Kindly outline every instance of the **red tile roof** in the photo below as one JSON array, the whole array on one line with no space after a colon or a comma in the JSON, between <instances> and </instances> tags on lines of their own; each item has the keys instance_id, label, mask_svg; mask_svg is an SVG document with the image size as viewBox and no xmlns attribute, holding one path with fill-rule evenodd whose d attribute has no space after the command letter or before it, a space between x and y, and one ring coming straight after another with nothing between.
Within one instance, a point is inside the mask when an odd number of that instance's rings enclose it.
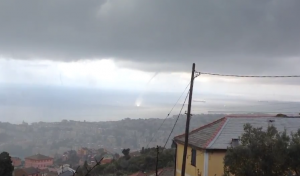
<instances>
[{"instance_id":1,"label":"red tile roof","mask_svg":"<svg viewBox=\"0 0 300 176\"><path fill-rule=\"evenodd\" d=\"M41 154L37 154L37 155L30 156L25 158L25 159L36 160L49 160L54 158L52 158Z\"/></svg>"},{"instance_id":2,"label":"red tile roof","mask_svg":"<svg viewBox=\"0 0 300 176\"><path fill-rule=\"evenodd\" d=\"M162 176L174 176L174 168L165 168L157 175Z\"/></svg>"},{"instance_id":3,"label":"red tile roof","mask_svg":"<svg viewBox=\"0 0 300 176\"><path fill-rule=\"evenodd\" d=\"M108 158L106 158L102 160L101 163L102 164L107 164L112 162L112 159Z\"/></svg>"},{"instance_id":4,"label":"red tile roof","mask_svg":"<svg viewBox=\"0 0 300 176\"><path fill-rule=\"evenodd\" d=\"M29 175L37 174L40 173L38 169L31 167L29 168L23 168L22 170Z\"/></svg>"},{"instance_id":5,"label":"red tile roof","mask_svg":"<svg viewBox=\"0 0 300 176\"><path fill-rule=\"evenodd\" d=\"M129 175L130 176L148 176L146 174L140 171L138 172L137 172L133 174Z\"/></svg>"}]
</instances>

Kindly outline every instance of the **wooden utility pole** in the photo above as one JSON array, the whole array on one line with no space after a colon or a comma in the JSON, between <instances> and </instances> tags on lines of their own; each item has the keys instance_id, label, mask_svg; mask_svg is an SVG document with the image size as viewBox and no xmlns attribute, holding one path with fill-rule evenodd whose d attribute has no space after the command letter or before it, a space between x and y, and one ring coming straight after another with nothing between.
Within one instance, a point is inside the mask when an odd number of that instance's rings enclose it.
<instances>
[{"instance_id":1,"label":"wooden utility pole","mask_svg":"<svg viewBox=\"0 0 300 176\"><path fill-rule=\"evenodd\" d=\"M187 151L188 143L189 129L191 113L192 96L193 92L194 75L195 69L195 63L193 63L192 70L190 85L189 94L188 108L187 115L186 123L185 134L185 140L184 147L183 158L182 165L181 176L185 176L186 161Z\"/></svg>"},{"instance_id":2,"label":"wooden utility pole","mask_svg":"<svg viewBox=\"0 0 300 176\"><path fill-rule=\"evenodd\" d=\"M156 147L157 151L156 164L156 176L158 176L158 162L159 148L157 144L157 149Z\"/></svg>"}]
</instances>

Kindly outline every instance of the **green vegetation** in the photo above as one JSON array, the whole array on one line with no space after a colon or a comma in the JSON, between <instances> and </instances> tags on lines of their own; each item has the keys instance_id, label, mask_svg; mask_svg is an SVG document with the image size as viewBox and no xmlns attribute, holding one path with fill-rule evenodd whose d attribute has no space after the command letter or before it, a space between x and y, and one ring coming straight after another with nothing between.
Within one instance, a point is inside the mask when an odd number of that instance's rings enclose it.
<instances>
[{"instance_id":1,"label":"green vegetation","mask_svg":"<svg viewBox=\"0 0 300 176\"><path fill-rule=\"evenodd\" d=\"M141 150L140 154L142 154L140 156L130 157L129 153L131 149L125 149L122 151L123 155L119 160L114 160L111 162L113 163L96 166L91 173L91 175L106 175L113 174L118 175L131 174L140 171L147 172L155 170L156 162L157 149L155 148L149 148ZM175 153L174 149L164 149L160 147L159 148L159 157L158 168L160 169L166 167L170 167L174 166L174 161ZM89 170L91 168L86 165L84 166L83 166L79 169L78 176L82 176L87 171L86 166Z\"/></svg>"},{"instance_id":2,"label":"green vegetation","mask_svg":"<svg viewBox=\"0 0 300 176\"><path fill-rule=\"evenodd\" d=\"M240 140L240 145L228 149L226 154L224 158L224 167L225 175L233 174L236 176L285 176L290 175L293 173L299 176L300 174L300 129L295 133L293 133L289 136L286 131L280 132L273 126L269 126L265 132L262 128L254 128L249 123L244 126L244 133Z\"/></svg>"},{"instance_id":3,"label":"green vegetation","mask_svg":"<svg viewBox=\"0 0 300 176\"><path fill-rule=\"evenodd\" d=\"M123 149L122 152L124 156L125 159L128 160L131 158L129 154L130 154L130 149L129 148L127 149Z\"/></svg>"},{"instance_id":4,"label":"green vegetation","mask_svg":"<svg viewBox=\"0 0 300 176\"><path fill-rule=\"evenodd\" d=\"M12 161L10 155L9 157L9 153L5 152L2 152L0 155L0 175L3 176L12 176L13 174L14 166L12 165Z\"/></svg>"}]
</instances>

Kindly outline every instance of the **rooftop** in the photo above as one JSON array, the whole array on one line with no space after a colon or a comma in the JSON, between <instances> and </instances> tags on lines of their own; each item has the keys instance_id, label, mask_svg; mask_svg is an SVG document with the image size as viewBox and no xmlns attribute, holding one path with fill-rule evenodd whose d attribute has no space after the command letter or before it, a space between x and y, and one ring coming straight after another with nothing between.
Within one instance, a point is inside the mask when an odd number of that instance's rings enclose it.
<instances>
[{"instance_id":1,"label":"rooftop","mask_svg":"<svg viewBox=\"0 0 300 176\"><path fill-rule=\"evenodd\" d=\"M174 168L165 168L160 172L159 176L174 176Z\"/></svg>"},{"instance_id":2,"label":"rooftop","mask_svg":"<svg viewBox=\"0 0 300 176\"><path fill-rule=\"evenodd\" d=\"M111 163L113 159L107 158L106 158L102 160L101 163L102 164L106 164Z\"/></svg>"},{"instance_id":3,"label":"rooftop","mask_svg":"<svg viewBox=\"0 0 300 176\"><path fill-rule=\"evenodd\" d=\"M53 159L53 158L40 154L35 154L37 155L30 156L25 158L25 159L38 160L46 160Z\"/></svg>"},{"instance_id":4,"label":"rooftop","mask_svg":"<svg viewBox=\"0 0 300 176\"><path fill-rule=\"evenodd\" d=\"M133 174L132 174L128 176L146 176L146 174L140 171L138 172L137 172Z\"/></svg>"},{"instance_id":5,"label":"rooftop","mask_svg":"<svg viewBox=\"0 0 300 176\"><path fill-rule=\"evenodd\" d=\"M244 130L244 124L248 123L255 127L261 127L265 130L271 124L275 126L278 131L283 131L286 129L288 135L292 132L296 132L300 127L300 118L295 118L267 116L227 116L213 122L191 131L189 134L189 144L190 146L202 149L227 149L230 145L232 139L237 139L243 134ZM183 144L185 140L184 138L184 134L177 136L173 139L177 142Z\"/></svg>"},{"instance_id":6,"label":"rooftop","mask_svg":"<svg viewBox=\"0 0 300 176\"><path fill-rule=\"evenodd\" d=\"M74 174L74 172L67 170L68 171L64 171L64 172L59 174L58 176L73 176Z\"/></svg>"},{"instance_id":7,"label":"rooftop","mask_svg":"<svg viewBox=\"0 0 300 176\"><path fill-rule=\"evenodd\" d=\"M35 168L31 167L27 168L23 168L22 170L28 174L29 175L31 175L39 173L39 170Z\"/></svg>"}]
</instances>

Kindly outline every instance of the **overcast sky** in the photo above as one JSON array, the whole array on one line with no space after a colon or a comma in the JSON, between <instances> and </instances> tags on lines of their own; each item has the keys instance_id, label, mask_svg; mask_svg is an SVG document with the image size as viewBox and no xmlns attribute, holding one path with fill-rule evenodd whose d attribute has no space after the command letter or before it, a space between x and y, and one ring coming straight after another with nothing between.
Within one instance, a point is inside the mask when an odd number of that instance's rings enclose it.
<instances>
[{"instance_id":1,"label":"overcast sky","mask_svg":"<svg viewBox=\"0 0 300 176\"><path fill-rule=\"evenodd\" d=\"M101 0L94 1L64 0L39 1L29 0L0 0L0 120L13 122L42 120L47 121L60 120L64 118L79 120L85 118L89 120L117 120L128 116L134 118L149 118L154 117L163 118L189 82L192 63L196 63L196 70L204 72L251 75L300 75L299 67L300 63L300 1L268 0L264 1L256 0L247 1L233 0L188 1L176 0ZM299 85L300 79L295 78L281 79L243 79L200 76L196 79L195 90L195 99L206 99L206 106L213 98L223 96L237 102L242 98L255 102L259 100L274 101L300 101ZM194 108L196 112L205 112L204 105L197 103ZM220 107L230 103L225 101L221 103ZM75 103L81 101L85 97L84 103ZM217 107L211 110L221 109Z\"/></svg>"}]
</instances>

